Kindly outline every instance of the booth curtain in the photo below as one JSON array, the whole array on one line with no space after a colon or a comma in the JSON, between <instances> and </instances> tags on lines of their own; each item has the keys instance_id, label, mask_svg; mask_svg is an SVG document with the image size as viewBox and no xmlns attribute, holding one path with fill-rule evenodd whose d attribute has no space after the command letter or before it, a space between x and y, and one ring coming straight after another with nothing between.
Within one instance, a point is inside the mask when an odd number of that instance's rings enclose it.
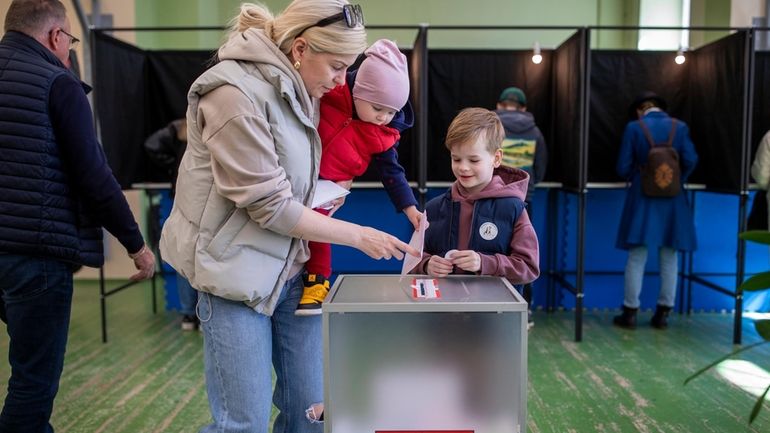
<instances>
[{"instance_id":1,"label":"booth curtain","mask_svg":"<svg viewBox=\"0 0 770 433\"><path fill-rule=\"evenodd\" d=\"M101 141L113 172L123 188L128 188L135 182L169 181L167 174L148 159L142 145L148 136L171 121L184 116L187 104L186 95L191 84L205 69L213 54L207 51L145 51L121 41L102 32L94 32L95 54L94 92Z\"/></svg>"},{"instance_id":2,"label":"booth curtain","mask_svg":"<svg viewBox=\"0 0 770 433\"><path fill-rule=\"evenodd\" d=\"M494 109L500 91L507 86L521 87L528 95L528 107L549 144L549 162L545 180L562 182L566 188L582 188L585 182L617 182L615 163L623 129L628 120L628 104L641 90L654 90L669 101L669 113L688 123L701 162L689 182L706 184L710 190L733 193L742 190L742 162L747 151L753 155L756 144L770 124L770 54L756 53L752 131L743 131L744 114L751 75L746 73L749 58L748 31L740 31L688 53L685 65L675 65L672 52L587 50L589 30L581 29L553 51L544 50L542 64L532 64L530 50L429 50L427 67L428 119L417 118L415 122L427 122L427 147L428 181L453 181L450 160L444 141L449 123L462 108L473 106ZM127 187L136 182L169 180L144 155L143 142L151 133L185 114L187 90L195 78L205 70L213 57L210 51L145 51L98 31L95 35L95 99L102 141L111 167L122 186ZM410 180L417 179L418 149L413 145L416 135L414 127L403 134L399 150L400 160ZM361 180L377 180L376 174L369 173ZM752 146L750 150L743 150L749 138Z\"/></svg>"},{"instance_id":3,"label":"booth curtain","mask_svg":"<svg viewBox=\"0 0 770 433\"><path fill-rule=\"evenodd\" d=\"M584 119L581 112L585 97L583 85L585 78L586 71L580 68L584 58L585 32L577 32L558 47L554 52L553 81L554 95L552 105L554 119L560 119L552 124L554 141L549 147L549 161L548 170L551 174L548 179L561 182L564 187L577 190L582 189L585 185L584 173L586 168L580 166L584 164L583 151Z\"/></svg>"},{"instance_id":4,"label":"booth curtain","mask_svg":"<svg viewBox=\"0 0 770 433\"><path fill-rule=\"evenodd\" d=\"M542 64L536 65L531 61L532 51L494 50L431 50L429 54L428 76L429 96L429 120L428 143L429 181L453 181L449 153L444 142L449 124L461 109L468 107L481 107L494 110L500 93L506 87L515 86L521 88L526 93L529 111L534 115L536 122L543 131L547 144L550 140L548 125L551 123L550 103L551 99L551 56L549 51L542 51L543 59Z\"/></svg>"}]
</instances>

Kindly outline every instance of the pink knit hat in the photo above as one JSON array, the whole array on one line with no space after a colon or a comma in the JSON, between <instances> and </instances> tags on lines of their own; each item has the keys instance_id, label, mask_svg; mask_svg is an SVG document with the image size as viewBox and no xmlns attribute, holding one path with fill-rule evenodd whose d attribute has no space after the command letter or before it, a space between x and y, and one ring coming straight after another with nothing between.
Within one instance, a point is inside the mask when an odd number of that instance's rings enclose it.
<instances>
[{"instance_id":1,"label":"pink knit hat","mask_svg":"<svg viewBox=\"0 0 770 433\"><path fill-rule=\"evenodd\" d=\"M362 100L396 110L401 110L408 100L410 88L406 57L401 53L395 43L386 39L380 39L365 51L366 56L358 70L352 92L353 97Z\"/></svg>"}]
</instances>

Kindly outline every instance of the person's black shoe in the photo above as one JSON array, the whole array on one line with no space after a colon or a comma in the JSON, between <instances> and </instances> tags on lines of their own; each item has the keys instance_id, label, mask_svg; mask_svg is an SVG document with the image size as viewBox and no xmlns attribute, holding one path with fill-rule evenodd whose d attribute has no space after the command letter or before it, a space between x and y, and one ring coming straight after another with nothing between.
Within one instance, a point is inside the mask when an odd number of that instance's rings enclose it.
<instances>
[{"instance_id":1,"label":"person's black shoe","mask_svg":"<svg viewBox=\"0 0 770 433\"><path fill-rule=\"evenodd\" d=\"M619 315L614 317L613 324L620 327L630 329L636 329L636 315L639 308L630 308L622 305L622 313Z\"/></svg>"},{"instance_id":2,"label":"person's black shoe","mask_svg":"<svg viewBox=\"0 0 770 433\"><path fill-rule=\"evenodd\" d=\"M181 323L181 331L195 331L199 325L199 321L197 317L193 315L183 315Z\"/></svg>"},{"instance_id":3,"label":"person's black shoe","mask_svg":"<svg viewBox=\"0 0 770 433\"><path fill-rule=\"evenodd\" d=\"M667 319L671 311L672 307L665 306L661 305L657 305L656 310L651 320L651 326L657 329L666 329L668 325Z\"/></svg>"}]
</instances>

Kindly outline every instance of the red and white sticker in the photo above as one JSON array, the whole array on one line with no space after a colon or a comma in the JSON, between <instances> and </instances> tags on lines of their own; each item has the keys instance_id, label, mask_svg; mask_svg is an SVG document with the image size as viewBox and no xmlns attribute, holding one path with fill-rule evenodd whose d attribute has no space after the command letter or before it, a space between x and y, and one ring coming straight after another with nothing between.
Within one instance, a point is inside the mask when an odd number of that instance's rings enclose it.
<instances>
[{"instance_id":1,"label":"red and white sticker","mask_svg":"<svg viewBox=\"0 0 770 433\"><path fill-rule=\"evenodd\" d=\"M375 433L475 433L475 430L376 430Z\"/></svg>"},{"instance_id":2,"label":"red and white sticker","mask_svg":"<svg viewBox=\"0 0 770 433\"><path fill-rule=\"evenodd\" d=\"M431 299L440 298L441 294L439 289L437 279L432 279L414 278L411 285L413 297L417 299Z\"/></svg>"}]
</instances>

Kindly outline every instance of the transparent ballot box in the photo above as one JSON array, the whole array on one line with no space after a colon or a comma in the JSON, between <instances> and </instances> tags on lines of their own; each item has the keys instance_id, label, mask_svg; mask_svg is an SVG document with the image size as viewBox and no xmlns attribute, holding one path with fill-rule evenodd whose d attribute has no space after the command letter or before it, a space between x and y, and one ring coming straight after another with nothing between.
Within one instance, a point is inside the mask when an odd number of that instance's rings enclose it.
<instances>
[{"instance_id":1,"label":"transparent ballot box","mask_svg":"<svg viewBox=\"0 0 770 433\"><path fill-rule=\"evenodd\" d=\"M325 403L325 433L436 432L517 433L526 431L527 348L527 304L506 279L497 277L461 276L433 279L426 276L372 275L339 275L323 307Z\"/></svg>"}]
</instances>

